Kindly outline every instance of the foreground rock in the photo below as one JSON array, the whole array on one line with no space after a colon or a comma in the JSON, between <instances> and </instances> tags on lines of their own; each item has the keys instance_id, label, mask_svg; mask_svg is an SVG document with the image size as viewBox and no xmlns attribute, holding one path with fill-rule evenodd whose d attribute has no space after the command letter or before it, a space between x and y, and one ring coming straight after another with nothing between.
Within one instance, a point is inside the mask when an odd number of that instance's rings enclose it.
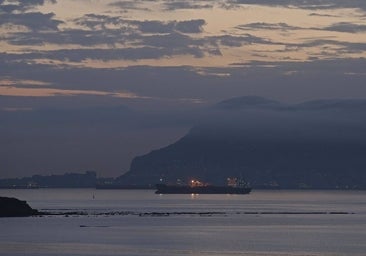
<instances>
[{"instance_id":1,"label":"foreground rock","mask_svg":"<svg viewBox=\"0 0 366 256\"><path fill-rule=\"evenodd\" d=\"M14 198L4 197L0 197L0 217L25 217L29 216L38 215L38 211L34 209L33 209L28 205L26 201L22 201L18 199Z\"/></svg>"}]
</instances>

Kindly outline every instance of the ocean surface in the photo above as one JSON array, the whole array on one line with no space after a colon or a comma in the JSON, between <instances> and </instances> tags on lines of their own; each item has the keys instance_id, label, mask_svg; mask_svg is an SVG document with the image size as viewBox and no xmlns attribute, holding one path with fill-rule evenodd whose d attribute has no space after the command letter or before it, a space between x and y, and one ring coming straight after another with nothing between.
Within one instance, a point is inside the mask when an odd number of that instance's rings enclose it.
<instances>
[{"instance_id":1,"label":"ocean surface","mask_svg":"<svg viewBox=\"0 0 366 256\"><path fill-rule=\"evenodd\" d=\"M33 190L0 190L0 196L10 196L25 200L34 208L61 215L51 215L40 217L14 218L0 218L0 255L12 256L35 255L65 256L94 255L159 256L198 255L252 255L256 256L269 255L281 256L297 255L366 255L366 191L254 191L249 195L157 195L151 190L105 190L83 189L35 189Z\"/></svg>"}]
</instances>

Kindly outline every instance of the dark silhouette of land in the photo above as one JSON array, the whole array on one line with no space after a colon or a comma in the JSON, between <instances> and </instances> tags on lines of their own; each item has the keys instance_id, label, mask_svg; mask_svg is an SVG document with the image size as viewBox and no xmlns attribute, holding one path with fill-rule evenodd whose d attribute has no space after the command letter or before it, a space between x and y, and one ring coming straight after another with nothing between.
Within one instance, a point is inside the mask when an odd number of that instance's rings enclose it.
<instances>
[{"instance_id":1,"label":"dark silhouette of land","mask_svg":"<svg viewBox=\"0 0 366 256\"><path fill-rule=\"evenodd\" d=\"M14 198L4 197L0 197L0 217L26 217L40 214L37 210L33 209L28 205L26 201L22 201L18 199Z\"/></svg>"},{"instance_id":2,"label":"dark silhouette of land","mask_svg":"<svg viewBox=\"0 0 366 256\"><path fill-rule=\"evenodd\" d=\"M30 177L17 178L9 179L0 179L0 188L16 189L20 189L51 188L94 188L97 182L97 176L95 172L91 171L88 171L84 173L66 173L62 175L34 175Z\"/></svg>"},{"instance_id":3,"label":"dark silhouette of land","mask_svg":"<svg viewBox=\"0 0 366 256\"><path fill-rule=\"evenodd\" d=\"M223 184L229 176L237 177L241 176L251 183L252 188L317 189L366 189L366 100L328 100L307 102L300 104L286 104L257 97L244 97L225 101L214 106L211 115L189 131L189 133L175 143L134 159L129 172L119 178L122 183L129 184L151 184L158 183L160 179L165 183L174 183L178 180L185 181L195 178L214 184Z\"/></svg>"},{"instance_id":4,"label":"dark silhouette of land","mask_svg":"<svg viewBox=\"0 0 366 256\"><path fill-rule=\"evenodd\" d=\"M226 100L217 104L206 110L199 123L177 142L142 156L135 157L128 172L114 179L97 178L95 172L87 172L83 174L67 173L63 175L40 176L36 175L27 178L0 180L0 188L62 187L72 188L79 187L116 188L133 189L154 188L157 183L177 184L187 182L193 178L215 185L224 185L228 177L240 177L249 182L252 188L279 189L366 189L366 100L321 100L305 102L300 104L288 104L252 96Z\"/></svg>"}]
</instances>

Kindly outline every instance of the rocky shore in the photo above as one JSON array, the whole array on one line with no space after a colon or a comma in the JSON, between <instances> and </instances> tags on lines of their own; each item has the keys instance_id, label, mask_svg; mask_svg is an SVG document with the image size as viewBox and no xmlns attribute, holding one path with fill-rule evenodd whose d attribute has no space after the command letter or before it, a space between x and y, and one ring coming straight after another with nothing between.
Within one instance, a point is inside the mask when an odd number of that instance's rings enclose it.
<instances>
[{"instance_id":1,"label":"rocky shore","mask_svg":"<svg viewBox=\"0 0 366 256\"><path fill-rule=\"evenodd\" d=\"M28 205L26 201L23 201L15 198L5 197L0 197L0 217L25 217L37 215L40 213L37 210L33 209Z\"/></svg>"}]
</instances>

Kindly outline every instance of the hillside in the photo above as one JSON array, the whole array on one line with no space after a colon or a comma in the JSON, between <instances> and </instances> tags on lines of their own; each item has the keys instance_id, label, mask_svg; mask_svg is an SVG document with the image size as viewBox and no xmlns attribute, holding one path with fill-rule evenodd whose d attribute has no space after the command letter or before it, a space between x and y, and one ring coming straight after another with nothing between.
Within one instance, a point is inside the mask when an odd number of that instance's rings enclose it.
<instances>
[{"instance_id":1,"label":"hillside","mask_svg":"<svg viewBox=\"0 0 366 256\"><path fill-rule=\"evenodd\" d=\"M166 182L175 183L177 179L186 181L192 178L197 178L211 183L223 184L229 176L243 176L256 188L343 188L366 189L366 115L366 101L360 100L323 100L294 104L285 104L256 97L242 97L222 102L212 107L205 120L190 130L188 134L172 145L153 151L143 156L136 157L133 161L129 172L119 178L121 182L131 184L156 184L161 179Z\"/></svg>"}]
</instances>

